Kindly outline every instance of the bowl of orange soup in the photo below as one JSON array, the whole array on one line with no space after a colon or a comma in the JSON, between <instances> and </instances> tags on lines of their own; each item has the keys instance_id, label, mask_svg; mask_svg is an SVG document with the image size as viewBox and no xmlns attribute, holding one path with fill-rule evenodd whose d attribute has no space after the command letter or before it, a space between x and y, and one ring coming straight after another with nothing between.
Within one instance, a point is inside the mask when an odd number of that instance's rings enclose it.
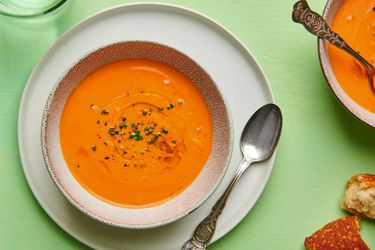
<instances>
[{"instance_id":1,"label":"bowl of orange soup","mask_svg":"<svg viewBox=\"0 0 375 250\"><path fill-rule=\"evenodd\" d=\"M347 53L320 39L318 43L319 47L319 56L324 74L330 87L340 102L353 114L358 118L369 125L375 128L375 97L370 88L366 74L360 63ZM323 12L323 16L331 26L332 30L341 35L351 47L358 52L371 63L375 65L375 42L374 38L375 28L375 1L363 0L329 0Z\"/></svg>"},{"instance_id":2,"label":"bowl of orange soup","mask_svg":"<svg viewBox=\"0 0 375 250\"><path fill-rule=\"evenodd\" d=\"M148 228L162 225L175 221L191 212L203 203L213 192L221 180L228 166L231 154L233 133L228 108L219 90L209 75L200 66L187 56L175 49L156 43L141 41L129 41L109 45L92 52L80 60L63 76L50 95L45 108L42 124L42 150L47 167L53 180L59 189L69 201L84 213L104 223L127 228Z\"/></svg>"}]
</instances>

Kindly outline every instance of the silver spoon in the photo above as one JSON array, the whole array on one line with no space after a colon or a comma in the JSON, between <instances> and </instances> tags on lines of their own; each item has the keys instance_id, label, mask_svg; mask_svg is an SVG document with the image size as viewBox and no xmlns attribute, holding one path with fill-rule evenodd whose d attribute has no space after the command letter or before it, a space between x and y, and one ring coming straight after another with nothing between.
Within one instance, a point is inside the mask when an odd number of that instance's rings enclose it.
<instances>
[{"instance_id":1,"label":"silver spoon","mask_svg":"<svg viewBox=\"0 0 375 250\"><path fill-rule=\"evenodd\" d=\"M293 6L292 18L294 22L302 24L308 32L320 38L325 39L332 44L337 47L345 51L351 55L359 61L365 69L368 79L371 91L375 96L375 87L373 81L375 74L375 67L354 50L336 33L331 30L328 24L323 17L318 14L310 9L308 4L306 0L301 0L297 2Z\"/></svg>"},{"instance_id":2,"label":"silver spoon","mask_svg":"<svg viewBox=\"0 0 375 250\"><path fill-rule=\"evenodd\" d=\"M256 111L247 123L242 133L240 145L243 156L243 158L235 175L222 196L216 203L207 217L201 221L195 230L193 236L182 247L183 250L201 250L205 249L215 232L217 221L223 210L227 200L233 188L246 169L247 170L252 163L264 161L270 157L274 151L278 142L281 131L282 123L282 117L280 109L275 104L267 104Z\"/></svg>"}]
</instances>

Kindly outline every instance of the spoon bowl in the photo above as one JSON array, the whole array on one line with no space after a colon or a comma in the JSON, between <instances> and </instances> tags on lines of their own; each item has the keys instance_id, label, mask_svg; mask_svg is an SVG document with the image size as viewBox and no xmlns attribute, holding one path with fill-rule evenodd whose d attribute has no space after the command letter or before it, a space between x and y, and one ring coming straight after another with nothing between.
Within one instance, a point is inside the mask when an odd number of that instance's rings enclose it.
<instances>
[{"instance_id":1,"label":"spoon bowl","mask_svg":"<svg viewBox=\"0 0 375 250\"><path fill-rule=\"evenodd\" d=\"M242 134L240 144L241 148L244 158L252 160L254 162L262 161L267 159L271 156L274 151L279 139L282 123L281 111L280 111L279 107L273 104L267 104L260 109L256 112L254 114L246 124Z\"/></svg>"}]
</instances>

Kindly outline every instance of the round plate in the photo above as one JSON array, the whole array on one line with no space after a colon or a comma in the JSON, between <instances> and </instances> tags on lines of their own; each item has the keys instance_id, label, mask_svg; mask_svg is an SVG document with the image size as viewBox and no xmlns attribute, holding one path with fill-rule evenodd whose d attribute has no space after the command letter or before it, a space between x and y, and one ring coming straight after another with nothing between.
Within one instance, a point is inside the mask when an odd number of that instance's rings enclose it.
<instances>
[{"instance_id":1,"label":"round plate","mask_svg":"<svg viewBox=\"0 0 375 250\"><path fill-rule=\"evenodd\" d=\"M274 101L268 82L258 63L242 43L227 30L211 19L193 11L172 5L144 3L118 6L101 12L86 19L68 31L52 46L34 69L28 80L22 97L19 111L18 132L20 155L27 181L37 200L49 216L68 233L82 242L95 249L178 249L191 235L199 221L206 216L233 176L242 157L239 147L239 140L242 130L250 116L261 106ZM43 160L40 141L42 112L47 99L54 85L65 73L58 69L71 65L89 52L105 45L127 40L140 40L156 42L175 48L193 59L209 73L223 94L231 110L234 128L234 145L231 163L223 180L215 192L200 208L177 222L158 228L142 230L132 230L114 227L101 223L87 216L71 205L58 190L51 180ZM252 166L241 179L232 194L219 221L213 241L219 239L239 223L252 208L262 192L271 173L274 160L274 155L268 161Z\"/></svg>"}]
</instances>

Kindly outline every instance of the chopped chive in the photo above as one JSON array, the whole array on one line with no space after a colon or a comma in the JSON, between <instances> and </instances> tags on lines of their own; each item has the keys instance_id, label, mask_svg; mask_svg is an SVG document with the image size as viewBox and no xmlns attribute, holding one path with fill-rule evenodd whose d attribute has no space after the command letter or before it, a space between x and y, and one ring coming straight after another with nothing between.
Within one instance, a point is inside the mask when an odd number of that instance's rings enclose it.
<instances>
[{"instance_id":1,"label":"chopped chive","mask_svg":"<svg viewBox=\"0 0 375 250\"><path fill-rule=\"evenodd\" d=\"M168 129L163 128L161 132L165 134L168 134Z\"/></svg>"},{"instance_id":2,"label":"chopped chive","mask_svg":"<svg viewBox=\"0 0 375 250\"><path fill-rule=\"evenodd\" d=\"M93 145L92 148L93 151L96 151L97 148L96 145Z\"/></svg>"},{"instance_id":3,"label":"chopped chive","mask_svg":"<svg viewBox=\"0 0 375 250\"><path fill-rule=\"evenodd\" d=\"M159 106L158 111L163 111L165 109L161 107L160 108Z\"/></svg>"},{"instance_id":4,"label":"chopped chive","mask_svg":"<svg viewBox=\"0 0 375 250\"><path fill-rule=\"evenodd\" d=\"M132 132L131 132L129 136L131 140L132 139L136 137L136 134Z\"/></svg>"},{"instance_id":5,"label":"chopped chive","mask_svg":"<svg viewBox=\"0 0 375 250\"><path fill-rule=\"evenodd\" d=\"M131 126L133 128L136 126L135 123L132 123Z\"/></svg>"},{"instance_id":6,"label":"chopped chive","mask_svg":"<svg viewBox=\"0 0 375 250\"><path fill-rule=\"evenodd\" d=\"M127 118L123 117L121 118L122 122L125 122L127 120L125 119Z\"/></svg>"},{"instance_id":7,"label":"chopped chive","mask_svg":"<svg viewBox=\"0 0 375 250\"><path fill-rule=\"evenodd\" d=\"M168 110L172 109L173 107L174 109L174 105L173 104L169 104L167 107Z\"/></svg>"},{"instance_id":8,"label":"chopped chive","mask_svg":"<svg viewBox=\"0 0 375 250\"><path fill-rule=\"evenodd\" d=\"M147 115L147 111L145 110L143 110L142 113L143 116L146 116Z\"/></svg>"},{"instance_id":9,"label":"chopped chive","mask_svg":"<svg viewBox=\"0 0 375 250\"><path fill-rule=\"evenodd\" d=\"M112 136L116 135L115 134L115 129L112 127L110 127L108 131L108 135L109 134Z\"/></svg>"}]
</instances>

